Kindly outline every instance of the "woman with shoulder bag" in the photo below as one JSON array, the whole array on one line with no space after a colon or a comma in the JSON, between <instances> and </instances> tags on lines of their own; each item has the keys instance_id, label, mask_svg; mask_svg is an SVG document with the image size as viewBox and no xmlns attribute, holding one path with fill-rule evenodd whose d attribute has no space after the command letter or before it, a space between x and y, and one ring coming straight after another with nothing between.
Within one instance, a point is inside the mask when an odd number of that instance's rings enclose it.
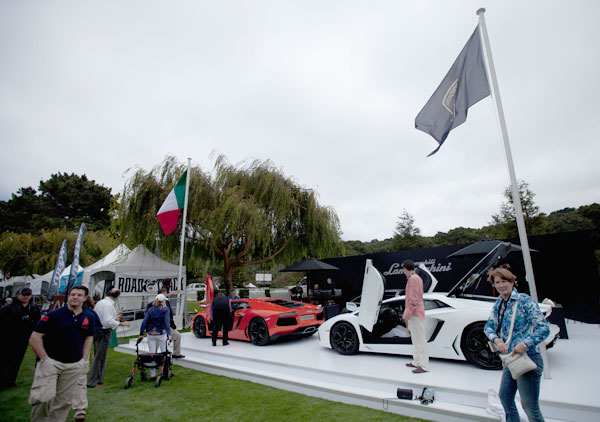
<instances>
[{"instance_id":1,"label":"woman with shoulder bag","mask_svg":"<svg viewBox=\"0 0 600 422\"><path fill-rule=\"evenodd\" d=\"M518 389L520 395L523 408L531 422L544 421L539 405L539 396L543 362L538 346L550 333L549 327L537 303L529 296L516 290L516 276L504 268L497 268L491 272L490 276L492 284L499 294L484 329L486 335L495 345L502 355L514 356L526 354L538 367L521 375L515 380L508 367L504 365L500 387L499 396L506 414L506 422L521 421L515 404L515 396Z\"/></svg>"}]
</instances>

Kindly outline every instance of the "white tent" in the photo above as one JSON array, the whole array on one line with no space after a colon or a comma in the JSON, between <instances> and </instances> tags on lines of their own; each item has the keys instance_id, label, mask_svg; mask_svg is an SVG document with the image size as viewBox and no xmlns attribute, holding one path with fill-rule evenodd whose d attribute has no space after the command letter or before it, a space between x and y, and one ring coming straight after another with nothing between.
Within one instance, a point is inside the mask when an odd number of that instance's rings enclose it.
<instances>
[{"instance_id":1,"label":"white tent","mask_svg":"<svg viewBox=\"0 0 600 422\"><path fill-rule=\"evenodd\" d=\"M157 294L161 282L170 282L170 286L173 290L181 288L181 283L178 279L179 271L178 265L170 263L159 258L146 249L143 245L139 245L126 255L115 261L107 265L95 269L96 272L112 272L115 276L115 281L114 285L121 290L122 295L144 295ZM182 274L185 278L185 267L183 267ZM95 275L91 272L90 277Z\"/></svg>"},{"instance_id":2,"label":"white tent","mask_svg":"<svg viewBox=\"0 0 600 422\"><path fill-rule=\"evenodd\" d=\"M163 260L153 254L141 245L139 245L127 254L116 260L105 265L96 267L89 275L92 290L95 281L100 274L110 274L111 278L103 278L107 280L114 280L114 286L121 290L121 295L118 300L117 306L124 311L124 318L133 322L129 329L117 332L119 336L129 335L139 332L139 327L143 318L147 303L153 299L164 284L169 284L172 290L181 289L182 283L178 280L179 272L179 266ZM175 297L171 296L173 310L177 309L176 304L172 302ZM185 279L185 266L182 270L182 279Z\"/></svg>"}]
</instances>

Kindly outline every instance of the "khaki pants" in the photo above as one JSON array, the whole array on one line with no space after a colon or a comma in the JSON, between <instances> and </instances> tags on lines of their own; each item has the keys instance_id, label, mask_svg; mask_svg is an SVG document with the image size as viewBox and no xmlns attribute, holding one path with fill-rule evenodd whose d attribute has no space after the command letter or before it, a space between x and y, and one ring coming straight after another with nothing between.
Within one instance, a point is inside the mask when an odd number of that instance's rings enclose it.
<instances>
[{"instance_id":1,"label":"khaki pants","mask_svg":"<svg viewBox=\"0 0 600 422\"><path fill-rule=\"evenodd\" d=\"M173 329L171 329L171 335L173 342L174 347L173 350L173 354L176 355L181 355L181 335L177 330Z\"/></svg>"},{"instance_id":2,"label":"khaki pants","mask_svg":"<svg viewBox=\"0 0 600 422\"><path fill-rule=\"evenodd\" d=\"M74 412L74 415L83 414L85 415L88 407L87 392L87 372L81 372L76 382L75 388L74 388L71 406Z\"/></svg>"},{"instance_id":3,"label":"khaki pants","mask_svg":"<svg viewBox=\"0 0 600 422\"><path fill-rule=\"evenodd\" d=\"M410 332L412 342L415 347L412 364L429 372L429 360L427 340L426 341L423 325L424 320L418 317L414 316L407 321L407 327Z\"/></svg>"},{"instance_id":4,"label":"khaki pants","mask_svg":"<svg viewBox=\"0 0 600 422\"><path fill-rule=\"evenodd\" d=\"M73 363L63 363L52 359L48 357L37 363L29 398L29 404L32 405L31 422L62 422L66 421L71 405L75 387L78 380L88 372L89 368L89 361L83 360Z\"/></svg>"}]
</instances>

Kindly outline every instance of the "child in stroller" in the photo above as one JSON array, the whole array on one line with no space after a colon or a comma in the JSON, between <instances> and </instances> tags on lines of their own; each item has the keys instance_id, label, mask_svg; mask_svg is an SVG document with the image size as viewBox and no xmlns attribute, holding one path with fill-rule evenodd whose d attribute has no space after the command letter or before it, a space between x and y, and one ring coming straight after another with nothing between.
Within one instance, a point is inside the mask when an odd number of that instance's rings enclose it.
<instances>
[{"instance_id":1,"label":"child in stroller","mask_svg":"<svg viewBox=\"0 0 600 422\"><path fill-rule=\"evenodd\" d=\"M146 369L150 370L152 379L158 367L159 369L159 373L156 377L156 387L160 386L163 379L168 380L174 376L172 369L172 353L169 351L170 339L167 343L166 349L164 352L152 353L140 353L139 346L144 337L139 337L136 342L136 357L129 376L126 381L125 388L129 388L132 384L136 366L140 371L140 377L142 381L148 380Z\"/></svg>"}]
</instances>

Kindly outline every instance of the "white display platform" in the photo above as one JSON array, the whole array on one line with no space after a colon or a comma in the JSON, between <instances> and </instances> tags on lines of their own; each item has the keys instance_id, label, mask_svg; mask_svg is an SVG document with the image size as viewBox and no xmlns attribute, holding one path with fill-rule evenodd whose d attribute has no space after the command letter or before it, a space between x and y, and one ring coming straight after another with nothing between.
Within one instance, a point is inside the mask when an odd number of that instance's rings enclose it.
<instances>
[{"instance_id":1,"label":"white display platform","mask_svg":"<svg viewBox=\"0 0 600 422\"><path fill-rule=\"evenodd\" d=\"M363 406L409 416L440 421L493 421L498 419L486 412L488 389L498 390L501 371L485 371L464 362L431 359L431 372L415 375L404 364L410 360L408 356L384 355L363 353L343 357L332 350L320 347L316 337L287 340L260 347L245 342L231 341L229 346L223 347L220 340L217 347L212 347L210 339L197 339L189 332L182 335L182 352L187 358L174 360L176 364L210 373L246 380L325 399ZM568 323L567 328L570 340L559 340L549 353L551 380L542 379L540 402L546 421L567 421L596 422L600 420L600 363L596 357L600 348L600 325ZM395 397L397 387L411 388L416 395L425 387L435 388L436 400L432 405L421 405L419 401L400 400ZM120 346L115 350L135 355L135 345L133 340L128 344Z\"/></svg>"}]
</instances>

